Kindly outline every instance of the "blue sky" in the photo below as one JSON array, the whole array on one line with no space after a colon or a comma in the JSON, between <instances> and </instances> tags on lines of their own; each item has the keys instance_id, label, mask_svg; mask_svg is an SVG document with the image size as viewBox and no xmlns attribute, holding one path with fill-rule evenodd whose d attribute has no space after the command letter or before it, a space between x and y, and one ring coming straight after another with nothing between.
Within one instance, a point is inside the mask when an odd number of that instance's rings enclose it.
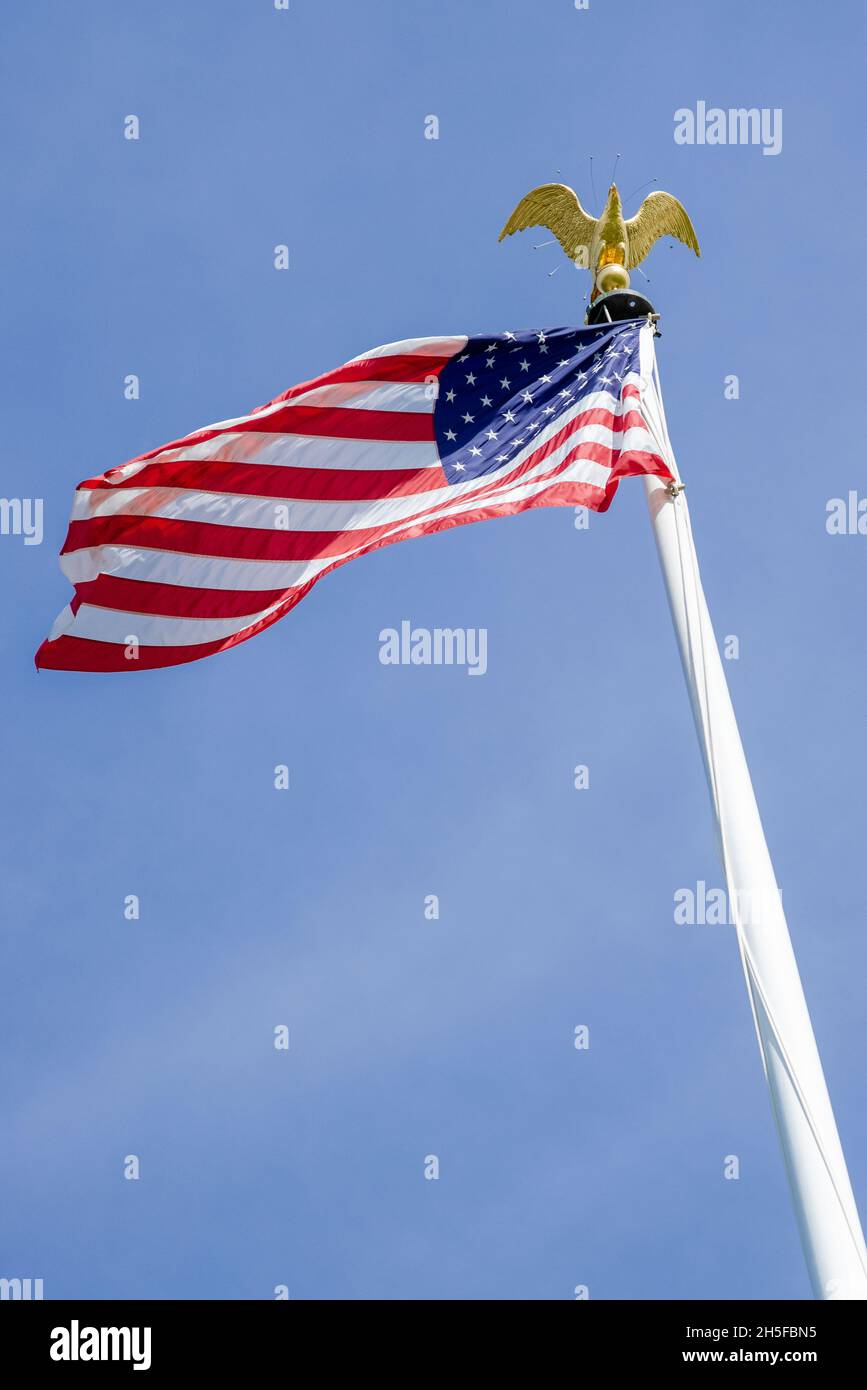
<instances>
[{"instance_id":1,"label":"blue sky","mask_svg":"<svg viewBox=\"0 0 867 1390\"><path fill-rule=\"evenodd\" d=\"M498 229L523 192L560 174L592 209L588 155L602 193L618 151L623 194L654 177L691 211L704 257L662 243L646 264L664 333L657 350L716 631L739 637L741 658L726 665L856 1192L867 1204L867 1117L863 1076L865 693L864 536L828 536L825 504L865 484L846 388L861 356L862 320L850 281L857 265L860 8L786 3L716 5L555 0L295 0L281 13L267 0L72 6L52 0L5 16L3 122L5 331L3 495L44 498L43 545L1 535L3 961L0 1275L44 1278L46 1297L269 1298L280 1283L296 1298L569 1298L584 1283L592 1298L809 1297L731 929L673 923L675 890L719 882L708 799L639 482L624 483L611 511L578 532L571 509L541 511L391 547L337 570L279 625L225 655L165 672L99 677L34 671L31 656L69 594L56 560L76 482L212 420L237 414L381 341L579 323L586 280L532 233L497 246ZM407 619L418 625L488 628L488 672L380 665L378 633ZM674 144L674 111L697 103L783 109L783 151ZM289 272L271 266L276 243L290 246ZM275 764L290 766L290 791L273 789ZM126 374L140 375L141 400L124 400ZM138 143L121 138L128 113L142 122ZM274 1051L275 1025L289 1025L290 1051ZM575 764L590 767L590 789L573 790ZM123 919L126 895L140 896L140 921ZM590 1025L590 1049L572 1047L575 1025ZM126 1154L139 1155L140 1180L123 1179ZM440 1180L423 1180L427 1154L440 1157ZM722 1178L728 1154L740 1157L739 1181ZM424 919L424 896L436 893L440 920ZM724 399L723 379L739 376L740 399ZM440 140L423 138L427 115L439 116Z\"/></svg>"}]
</instances>

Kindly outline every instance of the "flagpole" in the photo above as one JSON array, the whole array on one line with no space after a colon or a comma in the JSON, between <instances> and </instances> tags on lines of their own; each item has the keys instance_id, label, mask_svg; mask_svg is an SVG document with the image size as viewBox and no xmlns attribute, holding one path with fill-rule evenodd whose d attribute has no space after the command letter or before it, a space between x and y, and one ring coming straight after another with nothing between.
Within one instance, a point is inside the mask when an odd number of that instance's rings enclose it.
<instances>
[{"instance_id":1,"label":"flagpole","mask_svg":"<svg viewBox=\"0 0 867 1390\"><path fill-rule=\"evenodd\" d=\"M641 389L644 414L676 481L673 486L658 477L645 477L647 502L706 771L729 900L765 1073L811 1282L816 1299L867 1300L867 1251L759 812L699 574L687 503L668 435L655 358L653 323L649 320L641 332Z\"/></svg>"}]
</instances>

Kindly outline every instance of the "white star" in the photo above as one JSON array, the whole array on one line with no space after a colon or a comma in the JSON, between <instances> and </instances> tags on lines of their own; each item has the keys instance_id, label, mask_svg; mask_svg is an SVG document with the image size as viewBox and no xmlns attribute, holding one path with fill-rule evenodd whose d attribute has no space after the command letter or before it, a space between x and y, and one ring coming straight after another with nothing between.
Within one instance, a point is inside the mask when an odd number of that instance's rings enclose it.
<instances>
[{"instance_id":1,"label":"white star","mask_svg":"<svg viewBox=\"0 0 867 1390\"><path fill-rule=\"evenodd\" d=\"M522 371L527 371L530 367L530 363L526 359L522 359L519 364Z\"/></svg>"},{"instance_id":2,"label":"white star","mask_svg":"<svg viewBox=\"0 0 867 1390\"><path fill-rule=\"evenodd\" d=\"M444 433L447 440L453 441L457 438L456 433L452 430L448 430Z\"/></svg>"},{"instance_id":3,"label":"white star","mask_svg":"<svg viewBox=\"0 0 867 1390\"><path fill-rule=\"evenodd\" d=\"M464 422L468 424L474 422L474 418L470 413L465 413L462 418Z\"/></svg>"},{"instance_id":4,"label":"white star","mask_svg":"<svg viewBox=\"0 0 867 1390\"><path fill-rule=\"evenodd\" d=\"M457 359L458 363L460 364L468 360L469 354L465 353Z\"/></svg>"},{"instance_id":5,"label":"white star","mask_svg":"<svg viewBox=\"0 0 867 1390\"><path fill-rule=\"evenodd\" d=\"M511 410L505 412L503 417L505 421L513 423L516 421L516 417Z\"/></svg>"},{"instance_id":6,"label":"white star","mask_svg":"<svg viewBox=\"0 0 867 1390\"><path fill-rule=\"evenodd\" d=\"M530 421L527 426L528 431L534 432L539 429L539 424L535 421Z\"/></svg>"},{"instance_id":7,"label":"white star","mask_svg":"<svg viewBox=\"0 0 867 1390\"><path fill-rule=\"evenodd\" d=\"M465 465L458 463L453 464L454 471L459 472L465 471Z\"/></svg>"},{"instance_id":8,"label":"white star","mask_svg":"<svg viewBox=\"0 0 867 1390\"><path fill-rule=\"evenodd\" d=\"M569 365L569 359L563 359L558 362L558 367L562 368Z\"/></svg>"},{"instance_id":9,"label":"white star","mask_svg":"<svg viewBox=\"0 0 867 1390\"><path fill-rule=\"evenodd\" d=\"M507 378L503 378L500 383L502 388L506 389L510 389L510 380Z\"/></svg>"},{"instance_id":10,"label":"white star","mask_svg":"<svg viewBox=\"0 0 867 1390\"><path fill-rule=\"evenodd\" d=\"M471 456L476 457L480 456L482 452L479 448L474 446L470 450Z\"/></svg>"},{"instance_id":11,"label":"white star","mask_svg":"<svg viewBox=\"0 0 867 1390\"><path fill-rule=\"evenodd\" d=\"M446 400L450 402L455 400L455 390L449 390L446 395Z\"/></svg>"},{"instance_id":12,"label":"white star","mask_svg":"<svg viewBox=\"0 0 867 1390\"><path fill-rule=\"evenodd\" d=\"M526 403L532 403L533 399L532 395L529 390L525 390L522 394L522 398Z\"/></svg>"},{"instance_id":13,"label":"white star","mask_svg":"<svg viewBox=\"0 0 867 1390\"><path fill-rule=\"evenodd\" d=\"M503 462L507 461L507 454L501 454L495 457L497 462Z\"/></svg>"},{"instance_id":14,"label":"white star","mask_svg":"<svg viewBox=\"0 0 867 1390\"><path fill-rule=\"evenodd\" d=\"M470 385L474 385L476 381L475 375L471 371L466 377L466 382Z\"/></svg>"},{"instance_id":15,"label":"white star","mask_svg":"<svg viewBox=\"0 0 867 1390\"><path fill-rule=\"evenodd\" d=\"M539 378L540 382L546 383L550 383L551 379L549 375L544 375Z\"/></svg>"},{"instance_id":16,"label":"white star","mask_svg":"<svg viewBox=\"0 0 867 1390\"><path fill-rule=\"evenodd\" d=\"M485 359L485 363L488 368L493 367L496 359L492 356Z\"/></svg>"},{"instance_id":17,"label":"white star","mask_svg":"<svg viewBox=\"0 0 867 1390\"><path fill-rule=\"evenodd\" d=\"M539 349L540 353L547 353L548 349L547 345L542 344Z\"/></svg>"},{"instance_id":18,"label":"white star","mask_svg":"<svg viewBox=\"0 0 867 1390\"><path fill-rule=\"evenodd\" d=\"M487 345L485 352L491 352L495 351L498 346L498 343L494 342Z\"/></svg>"},{"instance_id":19,"label":"white star","mask_svg":"<svg viewBox=\"0 0 867 1390\"><path fill-rule=\"evenodd\" d=\"M508 339L515 340L515 334L512 332L506 331L503 336Z\"/></svg>"},{"instance_id":20,"label":"white star","mask_svg":"<svg viewBox=\"0 0 867 1390\"><path fill-rule=\"evenodd\" d=\"M488 439L493 441L498 439L498 434L492 430L488 430L485 435Z\"/></svg>"},{"instance_id":21,"label":"white star","mask_svg":"<svg viewBox=\"0 0 867 1390\"><path fill-rule=\"evenodd\" d=\"M481 405L485 407L490 407L492 404L492 399L486 395L481 398Z\"/></svg>"},{"instance_id":22,"label":"white star","mask_svg":"<svg viewBox=\"0 0 867 1390\"><path fill-rule=\"evenodd\" d=\"M540 344L544 344L546 341L546 336L544 332L540 330L537 334L537 339Z\"/></svg>"},{"instance_id":23,"label":"white star","mask_svg":"<svg viewBox=\"0 0 867 1390\"><path fill-rule=\"evenodd\" d=\"M550 415L556 412L552 406L548 406L544 408L543 414Z\"/></svg>"}]
</instances>

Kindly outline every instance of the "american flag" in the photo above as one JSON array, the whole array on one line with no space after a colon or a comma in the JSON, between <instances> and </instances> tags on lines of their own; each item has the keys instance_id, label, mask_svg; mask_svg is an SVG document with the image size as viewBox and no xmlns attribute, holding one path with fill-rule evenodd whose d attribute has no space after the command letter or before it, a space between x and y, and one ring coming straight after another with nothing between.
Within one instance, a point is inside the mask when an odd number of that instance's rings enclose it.
<instances>
[{"instance_id":1,"label":"american flag","mask_svg":"<svg viewBox=\"0 0 867 1390\"><path fill-rule=\"evenodd\" d=\"M282 618L322 576L350 559L394 542L540 506L579 505L601 512L609 507L621 477L633 474L671 475L642 413L639 368L640 321L605 326L406 340L377 348L324 375L291 389L248 415L209 426L80 484L60 562L76 593L36 655L37 667L105 672L160 667L192 661L240 643Z\"/></svg>"}]
</instances>

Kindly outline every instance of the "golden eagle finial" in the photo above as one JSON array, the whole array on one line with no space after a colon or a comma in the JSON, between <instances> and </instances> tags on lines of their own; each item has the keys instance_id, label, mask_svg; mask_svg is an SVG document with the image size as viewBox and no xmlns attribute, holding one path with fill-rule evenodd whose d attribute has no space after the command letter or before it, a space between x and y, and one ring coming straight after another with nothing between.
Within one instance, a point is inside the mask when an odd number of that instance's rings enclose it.
<instances>
[{"instance_id":1,"label":"golden eagle finial","mask_svg":"<svg viewBox=\"0 0 867 1390\"><path fill-rule=\"evenodd\" d=\"M689 216L679 201L667 192L656 191L646 197L634 217L624 220L620 196L615 183L610 186L602 215L595 219L585 211L573 189L563 184L551 183L533 189L519 202L500 234L499 239L533 226L544 226L552 232L569 258L576 264L590 270L594 280L592 299L605 292L629 287L628 272L642 261L659 238L669 234L678 239L700 256L699 244Z\"/></svg>"}]
</instances>

